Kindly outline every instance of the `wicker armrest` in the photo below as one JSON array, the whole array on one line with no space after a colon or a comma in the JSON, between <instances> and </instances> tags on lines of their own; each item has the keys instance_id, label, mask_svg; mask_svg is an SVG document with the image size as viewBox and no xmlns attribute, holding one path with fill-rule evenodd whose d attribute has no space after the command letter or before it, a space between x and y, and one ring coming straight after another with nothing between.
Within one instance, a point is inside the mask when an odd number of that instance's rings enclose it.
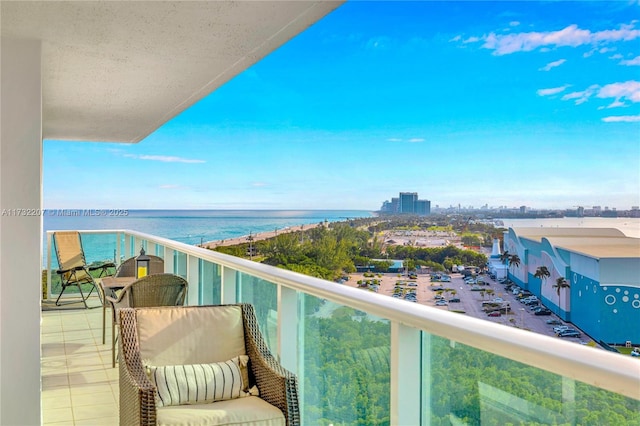
<instances>
[{"instance_id":1,"label":"wicker armrest","mask_svg":"<svg viewBox=\"0 0 640 426\"><path fill-rule=\"evenodd\" d=\"M251 369L254 376L262 399L279 408L284 414L288 425L300 425L298 401L298 388L297 379L295 375L285 369L273 359L266 358L255 353L251 357Z\"/></svg>"},{"instance_id":2,"label":"wicker armrest","mask_svg":"<svg viewBox=\"0 0 640 426\"><path fill-rule=\"evenodd\" d=\"M260 333L252 305L248 304L241 304L245 328L245 342L247 353L250 359L251 370L255 378L262 399L280 409L284 415L288 426L300 425L300 413L298 403L298 386L296 376L282 367L269 350Z\"/></svg>"},{"instance_id":3,"label":"wicker armrest","mask_svg":"<svg viewBox=\"0 0 640 426\"><path fill-rule=\"evenodd\" d=\"M156 425L156 411L155 400L156 388L147 377L144 366L140 357L139 343L137 339L134 310L130 308L125 308L120 311L120 331L119 348L120 358L119 363L120 425Z\"/></svg>"}]
</instances>

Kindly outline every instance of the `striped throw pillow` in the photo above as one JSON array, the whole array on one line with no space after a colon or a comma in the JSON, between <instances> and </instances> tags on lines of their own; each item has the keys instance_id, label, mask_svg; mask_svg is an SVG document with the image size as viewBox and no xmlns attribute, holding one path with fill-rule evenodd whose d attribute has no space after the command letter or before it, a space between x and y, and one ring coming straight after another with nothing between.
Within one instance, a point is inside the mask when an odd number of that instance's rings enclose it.
<instances>
[{"instance_id":1,"label":"striped throw pillow","mask_svg":"<svg viewBox=\"0 0 640 426\"><path fill-rule=\"evenodd\" d=\"M245 354L224 362L204 364L162 366L146 365L148 376L157 389L156 407L179 405L201 404L238 398L257 394L257 388L249 389L247 364L249 358Z\"/></svg>"}]
</instances>

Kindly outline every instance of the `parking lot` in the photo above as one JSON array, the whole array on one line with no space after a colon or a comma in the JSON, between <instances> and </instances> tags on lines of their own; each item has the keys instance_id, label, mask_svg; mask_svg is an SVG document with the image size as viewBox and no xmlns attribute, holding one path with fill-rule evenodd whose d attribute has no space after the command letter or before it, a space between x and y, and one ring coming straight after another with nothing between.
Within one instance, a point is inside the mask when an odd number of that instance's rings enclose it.
<instances>
[{"instance_id":1,"label":"parking lot","mask_svg":"<svg viewBox=\"0 0 640 426\"><path fill-rule=\"evenodd\" d=\"M359 280L378 280L378 293L392 296L398 282L406 282L399 287L405 289L402 293L415 292L416 303L439 309L463 312L467 315L507 326L516 327L551 336L555 336L554 325L547 324L547 320L557 320L562 324L577 329L573 324L566 323L553 314L546 316L537 316L525 305L517 300L516 296L510 292L505 290L505 286L485 275L480 275L484 280L486 285L477 286L482 290L471 290L475 285L465 284L463 275L458 273L448 274L451 282L444 282L432 281L429 274L419 274L416 279L409 280L408 276L400 276L396 273L388 273L386 274L377 274L373 277L365 277L361 274L352 274L346 284L357 288ZM482 301L488 302L495 298L502 298L510 307L510 312L499 316L489 316L483 311ZM455 294L444 291L441 296L447 301L453 298L461 299L459 303L448 303L443 306L436 306L438 288L455 290ZM581 337L566 337L562 339L579 343L588 343L591 339L579 330L581 333ZM407 284L411 281L415 282L416 286Z\"/></svg>"}]
</instances>

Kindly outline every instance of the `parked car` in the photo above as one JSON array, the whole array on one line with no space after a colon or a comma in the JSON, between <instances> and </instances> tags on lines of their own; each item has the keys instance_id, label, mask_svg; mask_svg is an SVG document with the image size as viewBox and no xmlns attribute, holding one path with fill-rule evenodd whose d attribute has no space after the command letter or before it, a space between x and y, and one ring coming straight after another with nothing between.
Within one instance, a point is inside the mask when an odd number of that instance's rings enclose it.
<instances>
[{"instance_id":1,"label":"parked car","mask_svg":"<svg viewBox=\"0 0 640 426\"><path fill-rule=\"evenodd\" d=\"M473 285L470 290L473 291L481 291L484 290L480 287L476 285Z\"/></svg>"},{"instance_id":2,"label":"parked car","mask_svg":"<svg viewBox=\"0 0 640 426\"><path fill-rule=\"evenodd\" d=\"M556 319L550 319L546 321L547 324L552 325L562 325L562 322L560 320Z\"/></svg>"},{"instance_id":3,"label":"parked car","mask_svg":"<svg viewBox=\"0 0 640 426\"><path fill-rule=\"evenodd\" d=\"M561 325L553 328L554 332L558 333L559 332L570 329L570 327L566 325Z\"/></svg>"},{"instance_id":4,"label":"parked car","mask_svg":"<svg viewBox=\"0 0 640 426\"><path fill-rule=\"evenodd\" d=\"M543 316L547 316L552 314L552 312L548 309L544 308L540 310L539 310L534 313L534 315Z\"/></svg>"},{"instance_id":5,"label":"parked car","mask_svg":"<svg viewBox=\"0 0 640 426\"><path fill-rule=\"evenodd\" d=\"M458 298L451 298L450 300L449 298L449 303L459 303L462 301Z\"/></svg>"},{"instance_id":6,"label":"parked car","mask_svg":"<svg viewBox=\"0 0 640 426\"><path fill-rule=\"evenodd\" d=\"M582 335L576 330L566 330L557 334L558 337L579 337Z\"/></svg>"},{"instance_id":7,"label":"parked car","mask_svg":"<svg viewBox=\"0 0 640 426\"><path fill-rule=\"evenodd\" d=\"M488 315L490 317L500 317L501 315L502 314L498 311L491 311L493 312L489 312Z\"/></svg>"},{"instance_id":8,"label":"parked car","mask_svg":"<svg viewBox=\"0 0 640 426\"><path fill-rule=\"evenodd\" d=\"M437 300L435 304L437 306L446 306L449 304L444 300Z\"/></svg>"}]
</instances>

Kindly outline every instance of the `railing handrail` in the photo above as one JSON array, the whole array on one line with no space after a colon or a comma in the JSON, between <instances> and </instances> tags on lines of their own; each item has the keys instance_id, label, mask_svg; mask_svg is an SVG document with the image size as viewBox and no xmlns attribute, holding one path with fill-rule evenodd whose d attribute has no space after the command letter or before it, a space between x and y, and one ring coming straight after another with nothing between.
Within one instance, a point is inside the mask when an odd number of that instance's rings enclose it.
<instances>
[{"instance_id":1,"label":"railing handrail","mask_svg":"<svg viewBox=\"0 0 640 426\"><path fill-rule=\"evenodd\" d=\"M176 241L136 231L120 230L78 231L82 233L123 233L164 246L231 269L320 298L344 305L442 337L488 352L626 396L640 401L640 361L631 358L561 340L543 335L409 302L335 283Z\"/></svg>"}]
</instances>

